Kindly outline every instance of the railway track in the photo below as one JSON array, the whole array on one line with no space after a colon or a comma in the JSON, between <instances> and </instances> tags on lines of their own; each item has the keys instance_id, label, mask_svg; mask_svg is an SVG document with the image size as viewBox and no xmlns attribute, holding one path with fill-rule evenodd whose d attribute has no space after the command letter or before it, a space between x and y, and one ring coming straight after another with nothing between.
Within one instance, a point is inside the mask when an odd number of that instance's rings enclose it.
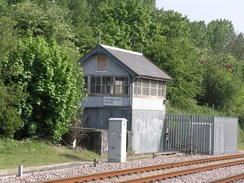
<instances>
[{"instance_id":1,"label":"railway track","mask_svg":"<svg viewBox=\"0 0 244 183\"><path fill-rule=\"evenodd\" d=\"M167 169L181 166L185 166L203 163L218 161L225 160L240 158L244 158L244 154L238 154L240 155L223 156L210 158L200 159L189 161L185 161L181 162L158 165L143 167L129 169L113 171L109 172L94 174L80 176L63 179L53 180L42 182L43 183L71 183L88 181L108 178L116 176L117 177L123 175L133 174L143 172L153 171L156 170ZM203 169L198 168L185 170L184 171L172 172L175 174L169 175L156 175L158 176L162 176L164 177L159 177L153 176L150 178L154 179L149 181L153 181L168 178L175 176L185 175L187 174L194 173L199 171L210 170L215 168L219 168L225 166L231 166L239 164L244 164L244 160L240 160L238 161L237 161L225 163L215 165L207 166ZM133 180L129 180L129 181L130 182L134 181L134 182L148 182L149 178L148 180L143 180L135 179L135 181ZM129 182L125 181L123 182Z\"/></svg>"},{"instance_id":2,"label":"railway track","mask_svg":"<svg viewBox=\"0 0 244 183\"><path fill-rule=\"evenodd\" d=\"M224 178L220 179L210 182L211 183L226 183L239 180L243 180L244 183L244 173L243 173L241 174L240 174Z\"/></svg>"},{"instance_id":3,"label":"railway track","mask_svg":"<svg viewBox=\"0 0 244 183\"><path fill-rule=\"evenodd\" d=\"M152 176L139 178L138 179L134 179L125 181L117 182L120 183L140 183L149 182L158 181L164 179L170 178L178 176L182 176L185 175L199 172L204 171L210 170L218 168L222 168L224 167L237 165L242 164L244 164L244 160L241 160L232 162L224 163L223 163L215 165L207 166L196 168L189 169L185 170L177 171L164 174Z\"/></svg>"}]
</instances>

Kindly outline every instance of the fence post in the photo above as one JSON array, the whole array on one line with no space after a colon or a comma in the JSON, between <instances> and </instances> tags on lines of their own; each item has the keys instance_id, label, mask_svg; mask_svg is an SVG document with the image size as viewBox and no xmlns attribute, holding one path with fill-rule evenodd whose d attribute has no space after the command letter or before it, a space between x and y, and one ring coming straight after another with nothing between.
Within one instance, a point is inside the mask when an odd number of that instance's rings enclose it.
<instances>
[{"instance_id":1,"label":"fence post","mask_svg":"<svg viewBox=\"0 0 244 183\"><path fill-rule=\"evenodd\" d=\"M20 178L23 174L23 165L19 165L18 168L18 176L20 176Z\"/></svg>"}]
</instances>

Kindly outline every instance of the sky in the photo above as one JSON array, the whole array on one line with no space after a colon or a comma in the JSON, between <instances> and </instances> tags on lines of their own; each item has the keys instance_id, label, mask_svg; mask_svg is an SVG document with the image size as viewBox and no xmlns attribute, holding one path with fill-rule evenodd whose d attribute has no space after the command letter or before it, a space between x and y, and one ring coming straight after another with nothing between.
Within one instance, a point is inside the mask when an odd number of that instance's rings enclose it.
<instances>
[{"instance_id":1,"label":"sky","mask_svg":"<svg viewBox=\"0 0 244 183\"><path fill-rule=\"evenodd\" d=\"M173 10L180 13L185 16L186 16L192 21L196 21L203 20L207 23L208 23L213 20L220 19L226 19L231 21L234 26L236 32L239 33L241 32L244 33L244 0L156 0L156 4L157 8L161 9L162 8L165 10Z\"/></svg>"}]
</instances>

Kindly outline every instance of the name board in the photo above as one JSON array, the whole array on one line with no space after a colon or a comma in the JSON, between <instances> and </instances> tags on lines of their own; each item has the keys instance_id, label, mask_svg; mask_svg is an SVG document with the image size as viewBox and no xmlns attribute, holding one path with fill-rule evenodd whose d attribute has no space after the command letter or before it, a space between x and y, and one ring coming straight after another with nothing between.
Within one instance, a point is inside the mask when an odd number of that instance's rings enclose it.
<instances>
[{"instance_id":1,"label":"name board","mask_svg":"<svg viewBox=\"0 0 244 183\"><path fill-rule=\"evenodd\" d=\"M117 106L122 106L122 98L120 97L104 97L103 105L104 103L104 105Z\"/></svg>"}]
</instances>

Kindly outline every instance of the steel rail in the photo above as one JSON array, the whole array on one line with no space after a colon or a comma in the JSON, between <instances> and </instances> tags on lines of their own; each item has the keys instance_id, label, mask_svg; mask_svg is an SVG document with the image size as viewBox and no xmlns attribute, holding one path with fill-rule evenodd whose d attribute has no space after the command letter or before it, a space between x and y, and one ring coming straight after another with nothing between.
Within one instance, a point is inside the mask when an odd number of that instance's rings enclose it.
<instances>
[{"instance_id":1,"label":"steel rail","mask_svg":"<svg viewBox=\"0 0 244 183\"><path fill-rule=\"evenodd\" d=\"M117 183L140 183L149 182L158 181L164 179L170 178L178 176L181 176L198 172L215 169L224 167L237 165L240 164L244 164L244 160L240 160L238 161L230 162L207 166L196 168L184 170L168 173L157 175L152 176L148 177L144 177L136 179L123 181Z\"/></svg>"},{"instance_id":2,"label":"steel rail","mask_svg":"<svg viewBox=\"0 0 244 183\"><path fill-rule=\"evenodd\" d=\"M221 179L216 180L209 183L226 183L238 180L243 179L244 179L244 173L240 174L228 177Z\"/></svg>"},{"instance_id":3,"label":"steel rail","mask_svg":"<svg viewBox=\"0 0 244 183\"><path fill-rule=\"evenodd\" d=\"M188 161L179 162L175 163L171 163L159 165L150 166L133 168L129 169L113 171L100 173L95 174L91 174L80 176L67 178L61 179L52 180L41 182L39 183L69 183L80 182L84 181L95 180L112 177L114 176L118 176L136 173L147 171L150 171L163 169L176 167L181 166L185 166L189 165L202 163L207 162L223 160L230 159L240 158L244 157L244 154L237 154L239 155L222 156L210 158L200 159Z\"/></svg>"}]
</instances>

